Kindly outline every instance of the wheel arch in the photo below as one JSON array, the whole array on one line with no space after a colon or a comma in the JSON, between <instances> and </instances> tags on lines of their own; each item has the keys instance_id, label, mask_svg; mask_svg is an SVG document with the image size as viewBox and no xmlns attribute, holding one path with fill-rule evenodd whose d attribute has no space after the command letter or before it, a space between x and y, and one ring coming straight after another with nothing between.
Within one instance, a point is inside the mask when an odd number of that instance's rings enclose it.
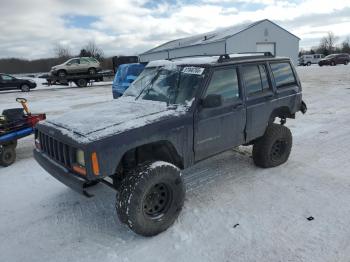
<instances>
[{"instance_id":1,"label":"wheel arch","mask_svg":"<svg viewBox=\"0 0 350 262\"><path fill-rule=\"evenodd\" d=\"M143 163L151 161L155 161L160 160L171 163L183 170L184 166L184 162L183 159L180 155L173 143L167 140L161 140L159 141L152 142L136 146L127 150L122 156L117 166L116 172L117 174L120 169L125 170L133 168Z\"/></svg>"},{"instance_id":2,"label":"wheel arch","mask_svg":"<svg viewBox=\"0 0 350 262\"><path fill-rule=\"evenodd\" d=\"M283 119L290 118L295 118L295 114L293 114L288 106L280 106L282 107L275 108L272 112L270 116L270 120L269 122L270 124L273 123L273 122L276 117Z\"/></svg>"}]
</instances>

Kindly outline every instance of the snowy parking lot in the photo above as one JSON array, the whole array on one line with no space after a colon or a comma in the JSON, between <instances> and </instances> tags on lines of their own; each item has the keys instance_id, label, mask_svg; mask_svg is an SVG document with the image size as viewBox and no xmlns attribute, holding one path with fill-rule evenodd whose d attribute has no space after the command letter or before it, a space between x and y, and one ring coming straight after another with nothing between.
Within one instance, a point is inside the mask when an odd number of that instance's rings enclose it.
<instances>
[{"instance_id":1,"label":"snowy parking lot","mask_svg":"<svg viewBox=\"0 0 350 262\"><path fill-rule=\"evenodd\" d=\"M350 251L350 66L322 67L297 67L303 85L304 99L308 106L308 112L304 116L298 113L296 120L288 120L287 125L293 132L293 148L288 163L270 170L255 167L251 158L251 147L240 147L204 161L184 172L187 190L184 210L174 225L165 232L153 238L140 237L118 221L115 209L115 192L104 185L99 185L92 189L96 197L88 199L74 192L50 176L32 159L33 137L28 137L19 141L16 164L6 168L0 167L0 262L25 261L169 261L267 261L349 261ZM19 107L14 98L23 97L28 99L30 109L34 112L46 112L48 118L54 118L75 109L112 99L111 85L100 85L86 88L39 88L29 93L13 91L0 93L0 113L4 108Z\"/></svg>"}]
</instances>

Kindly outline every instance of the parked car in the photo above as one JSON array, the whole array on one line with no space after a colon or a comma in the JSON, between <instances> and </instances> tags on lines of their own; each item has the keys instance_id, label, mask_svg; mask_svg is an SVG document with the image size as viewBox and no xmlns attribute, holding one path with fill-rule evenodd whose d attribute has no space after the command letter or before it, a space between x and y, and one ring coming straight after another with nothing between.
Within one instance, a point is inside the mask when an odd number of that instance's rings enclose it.
<instances>
[{"instance_id":1,"label":"parked car","mask_svg":"<svg viewBox=\"0 0 350 262\"><path fill-rule=\"evenodd\" d=\"M295 118L297 111L306 112L306 106L302 99L302 87L296 71L289 58L275 58L271 56L253 56L231 57L227 55L218 57L198 57L150 62L141 75L130 86L121 98L75 111L71 111L65 116L36 125L34 157L40 165L54 177L71 188L87 196L92 196L88 191L88 187L100 182L118 191L116 208L119 219L137 233L146 236L153 236L165 230L172 225L183 207L185 196L185 187L180 170L190 167L203 160L240 145L253 145L252 158L257 167L267 168L279 166L288 160L292 146L292 133L285 125L287 118Z\"/></svg>"},{"instance_id":2,"label":"parked car","mask_svg":"<svg viewBox=\"0 0 350 262\"><path fill-rule=\"evenodd\" d=\"M11 90L18 89L24 92L29 92L30 90L31 89L36 88L37 84L32 80L26 79L17 78L13 76L6 74L1 74L0 72L0 91L5 90Z\"/></svg>"},{"instance_id":3,"label":"parked car","mask_svg":"<svg viewBox=\"0 0 350 262\"><path fill-rule=\"evenodd\" d=\"M320 60L318 64L320 65L318 66L329 65L334 66L338 64L342 64L346 65L350 62L350 58L349 54L344 53L342 54L332 54L325 57L325 58Z\"/></svg>"},{"instance_id":4,"label":"parked car","mask_svg":"<svg viewBox=\"0 0 350 262\"><path fill-rule=\"evenodd\" d=\"M120 65L118 69L113 82L112 87L113 98L117 98L121 96L130 85L141 73L144 70L145 64L133 63L131 64L124 64Z\"/></svg>"},{"instance_id":5,"label":"parked car","mask_svg":"<svg viewBox=\"0 0 350 262\"><path fill-rule=\"evenodd\" d=\"M324 56L323 54L312 54L308 55L302 55L299 59L299 65L302 66L311 66L313 64L318 64L321 59L325 57Z\"/></svg>"},{"instance_id":6,"label":"parked car","mask_svg":"<svg viewBox=\"0 0 350 262\"><path fill-rule=\"evenodd\" d=\"M69 74L88 74L93 75L97 73L97 72L101 70L101 66L99 62L99 61L92 57L77 57L79 58L74 58L70 59L62 64L58 65L55 66L51 68L50 74L59 76L60 77L64 77Z\"/></svg>"}]
</instances>

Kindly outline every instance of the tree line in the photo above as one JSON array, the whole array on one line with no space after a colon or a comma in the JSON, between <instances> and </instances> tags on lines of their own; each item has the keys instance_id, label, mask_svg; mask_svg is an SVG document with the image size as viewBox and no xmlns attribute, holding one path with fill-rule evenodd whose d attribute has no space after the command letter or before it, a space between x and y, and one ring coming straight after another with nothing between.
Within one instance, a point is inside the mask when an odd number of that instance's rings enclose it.
<instances>
[{"instance_id":1,"label":"tree line","mask_svg":"<svg viewBox=\"0 0 350 262\"><path fill-rule=\"evenodd\" d=\"M341 53L346 53L350 54L350 38L348 37L342 42L338 45L338 37L332 32L328 32L327 35L321 38L319 45L308 50L301 49L299 53L299 56L310 54L322 54L326 56L330 54Z\"/></svg>"},{"instance_id":2,"label":"tree line","mask_svg":"<svg viewBox=\"0 0 350 262\"><path fill-rule=\"evenodd\" d=\"M100 61L101 65L103 69L112 69L112 58L105 58L102 48L98 47L94 41L90 41L81 49L78 55L73 55L71 50L69 47L58 44L54 46L55 57L31 60L22 59L18 58L8 58L0 59L0 72L3 73L13 74L22 73L26 73L49 72L52 67L62 63L73 57L93 57Z\"/></svg>"}]
</instances>

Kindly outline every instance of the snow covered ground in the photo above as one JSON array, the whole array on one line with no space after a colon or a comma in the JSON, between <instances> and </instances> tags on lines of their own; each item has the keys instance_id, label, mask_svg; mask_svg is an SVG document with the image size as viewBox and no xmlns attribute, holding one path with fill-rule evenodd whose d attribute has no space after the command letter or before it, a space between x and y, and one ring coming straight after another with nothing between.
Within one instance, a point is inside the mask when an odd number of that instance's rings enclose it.
<instances>
[{"instance_id":1,"label":"snow covered ground","mask_svg":"<svg viewBox=\"0 0 350 262\"><path fill-rule=\"evenodd\" d=\"M294 143L290 159L285 165L271 169L263 169L255 167L250 156L251 148L240 147L203 162L185 172L185 178L188 190L184 209L176 223L167 231L153 238L146 238L136 235L118 221L114 210L115 192L103 185L99 185L93 189L96 195L93 199L87 199L61 184L39 167L32 157L33 142L31 137L19 141L17 162L12 167L0 168L0 261L170 261L318 261L350 261L350 151L350 66L322 67L298 67L304 88L304 97L309 109L305 116L298 114L297 119L286 122L293 132ZM88 88L58 88L38 89L27 94L12 91L0 94L0 110L16 106L15 98L19 96L27 97L33 112L47 112L48 118L55 118L72 109L112 99L111 87L107 85Z\"/></svg>"}]
</instances>

